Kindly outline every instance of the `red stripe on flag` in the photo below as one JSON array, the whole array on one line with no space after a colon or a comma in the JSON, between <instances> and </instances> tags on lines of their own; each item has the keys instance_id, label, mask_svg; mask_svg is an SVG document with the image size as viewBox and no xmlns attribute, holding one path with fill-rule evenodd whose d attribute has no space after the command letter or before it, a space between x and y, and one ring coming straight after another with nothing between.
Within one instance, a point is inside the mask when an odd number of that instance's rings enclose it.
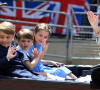
<instances>
[{"instance_id":1,"label":"red stripe on flag","mask_svg":"<svg viewBox=\"0 0 100 90\"><path fill-rule=\"evenodd\" d=\"M60 11L68 13L67 12L68 8L67 10L69 4L77 5L84 6L85 6L85 0L79 0L81 1L77 0L66 0L68 1L64 0L50 0L52 1L56 1L61 2L61 7ZM62 14L60 14L59 17L58 21L58 25L64 25L65 24L65 20L66 16ZM62 34L63 30L63 28L57 28L56 31L56 33Z\"/></svg>"},{"instance_id":2,"label":"red stripe on flag","mask_svg":"<svg viewBox=\"0 0 100 90\"><path fill-rule=\"evenodd\" d=\"M21 30L22 26L22 24L16 23L15 22L16 28L16 32L19 32Z\"/></svg>"},{"instance_id":3,"label":"red stripe on flag","mask_svg":"<svg viewBox=\"0 0 100 90\"><path fill-rule=\"evenodd\" d=\"M45 6L49 4L50 3L46 3L44 4L40 7L36 9L40 9ZM29 13L27 14L30 15L38 11L32 11Z\"/></svg>"},{"instance_id":4,"label":"red stripe on flag","mask_svg":"<svg viewBox=\"0 0 100 90\"><path fill-rule=\"evenodd\" d=\"M52 24L54 20L53 21L54 17L55 19L56 13L54 13L52 18L51 21Z\"/></svg>"},{"instance_id":5,"label":"red stripe on flag","mask_svg":"<svg viewBox=\"0 0 100 90\"><path fill-rule=\"evenodd\" d=\"M100 19L100 14L99 16L99 21Z\"/></svg>"},{"instance_id":6,"label":"red stripe on flag","mask_svg":"<svg viewBox=\"0 0 100 90\"><path fill-rule=\"evenodd\" d=\"M19 19L23 18L22 17L22 10L20 9L16 9L16 17ZM17 23L16 24L16 32L18 32L22 27L22 25ZM22 1L16 1L16 7L22 7Z\"/></svg>"},{"instance_id":7,"label":"red stripe on flag","mask_svg":"<svg viewBox=\"0 0 100 90\"><path fill-rule=\"evenodd\" d=\"M16 9L16 17L21 18L22 18L22 10L20 9ZM22 7L22 1L16 1L16 7Z\"/></svg>"},{"instance_id":8,"label":"red stripe on flag","mask_svg":"<svg viewBox=\"0 0 100 90\"><path fill-rule=\"evenodd\" d=\"M89 11L87 7L86 6L84 7L86 11Z\"/></svg>"},{"instance_id":9,"label":"red stripe on flag","mask_svg":"<svg viewBox=\"0 0 100 90\"><path fill-rule=\"evenodd\" d=\"M0 9L4 12L7 12L2 8Z\"/></svg>"}]
</instances>

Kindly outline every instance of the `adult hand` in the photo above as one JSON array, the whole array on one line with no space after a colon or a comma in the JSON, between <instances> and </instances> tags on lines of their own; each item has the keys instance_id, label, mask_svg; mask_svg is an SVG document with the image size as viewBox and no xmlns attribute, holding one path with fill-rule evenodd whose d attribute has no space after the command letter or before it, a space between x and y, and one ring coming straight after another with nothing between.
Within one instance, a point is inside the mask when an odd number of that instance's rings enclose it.
<instances>
[{"instance_id":1,"label":"adult hand","mask_svg":"<svg viewBox=\"0 0 100 90\"><path fill-rule=\"evenodd\" d=\"M98 33L98 17L95 15L94 14L92 11L88 11L87 15L90 25L91 25L95 32L96 34L96 30Z\"/></svg>"},{"instance_id":2,"label":"adult hand","mask_svg":"<svg viewBox=\"0 0 100 90\"><path fill-rule=\"evenodd\" d=\"M92 11L90 11L87 13L88 19L92 27L96 34L98 38L98 44L100 47L100 31L98 25L98 17L95 15L94 14Z\"/></svg>"}]
</instances>

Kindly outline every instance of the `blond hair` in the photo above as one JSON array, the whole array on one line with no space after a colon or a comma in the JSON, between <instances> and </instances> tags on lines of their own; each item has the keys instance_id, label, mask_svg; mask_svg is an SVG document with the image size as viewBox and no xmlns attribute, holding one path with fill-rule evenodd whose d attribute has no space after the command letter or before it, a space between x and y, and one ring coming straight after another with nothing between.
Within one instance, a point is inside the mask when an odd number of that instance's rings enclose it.
<instances>
[{"instance_id":1,"label":"blond hair","mask_svg":"<svg viewBox=\"0 0 100 90\"><path fill-rule=\"evenodd\" d=\"M15 29L14 25L10 22L5 21L1 23L0 26L0 31L1 31L7 34L11 34L14 35L15 33Z\"/></svg>"},{"instance_id":2,"label":"blond hair","mask_svg":"<svg viewBox=\"0 0 100 90\"><path fill-rule=\"evenodd\" d=\"M33 39L33 32L29 29L21 29L17 34L17 39L20 40L20 38L25 38L34 40Z\"/></svg>"},{"instance_id":3,"label":"blond hair","mask_svg":"<svg viewBox=\"0 0 100 90\"><path fill-rule=\"evenodd\" d=\"M39 24L37 24L34 30L35 33L37 33L41 30L45 31L49 33L48 37L50 37L51 33L52 35L52 30L51 29L47 24L43 23ZM36 45L35 36L33 39L34 46L36 47Z\"/></svg>"},{"instance_id":4,"label":"blond hair","mask_svg":"<svg viewBox=\"0 0 100 90\"><path fill-rule=\"evenodd\" d=\"M49 37L52 33L52 30L51 29L47 24L43 23L39 24L35 27L34 32L36 33L40 31L41 30L45 30L43 31L49 32Z\"/></svg>"}]
</instances>

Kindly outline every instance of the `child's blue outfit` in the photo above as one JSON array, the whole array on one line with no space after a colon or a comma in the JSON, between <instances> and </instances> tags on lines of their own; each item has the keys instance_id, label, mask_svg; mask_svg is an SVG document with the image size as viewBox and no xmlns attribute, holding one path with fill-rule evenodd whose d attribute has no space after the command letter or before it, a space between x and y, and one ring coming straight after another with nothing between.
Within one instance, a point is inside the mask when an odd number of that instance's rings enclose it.
<instances>
[{"instance_id":1,"label":"child's blue outfit","mask_svg":"<svg viewBox=\"0 0 100 90\"><path fill-rule=\"evenodd\" d=\"M28 51L25 51L18 45L16 48L19 52L23 54L22 58L20 60L23 65L23 67L24 65L26 69L27 68L24 64L24 61L29 60L31 63L31 61L33 58L33 56L31 56L26 52ZM33 75L35 76L32 75L33 80L34 79L40 79L38 80L43 79L44 80L48 79L48 78L41 75L36 75L38 76ZM35 74L37 73L35 73L30 71L31 73L32 74L32 73ZM28 68L27 71L29 71ZM26 71L25 70L25 72L26 72ZM28 73L27 72L27 74L28 74Z\"/></svg>"},{"instance_id":2,"label":"child's blue outfit","mask_svg":"<svg viewBox=\"0 0 100 90\"><path fill-rule=\"evenodd\" d=\"M46 79L44 78L39 75L37 76L32 73L26 69L26 68L21 61L22 60L20 60L23 55L23 54L17 51L16 54L17 52L17 56L9 61L8 60L6 56L7 56L7 54L9 46L7 47L3 47L5 46L0 45L0 52L1 50L0 55L0 75L14 77L24 78L22 77L27 78L31 78L35 80L36 78L36 80L40 80L41 78Z\"/></svg>"},{"instance_id":3,"label":"child's blue outfit","mask_svg":"<svg viewBox=\"0 0 100 90\"><path fill-rule=\"evenodd\" d=\"M24 61L29 60L31 63L31 60L34 58L30 55L29 55L27 51L24 51L19 45L15 48L20 52L23 53L23 58L22 56L21 60L24 65Z\"/></svg>"},{"instance_id":4,"label":"child's blue outfit","mask_svg":"<svg viewBox=\"0 0 100 90\"><path fill-rule=\"evenodd\" d=\"M65 78L67 75L68 74L72 72L67 68L65 67L64 66L55 68L51 68L47 66L44 66L40 60L37 65L34 67L33 72L47 72L53 75ZM42 46L40 44L36 44L36 47L39 52L39 49L41 54L42 51ZM32 55L32 50L34 50L34 44L32 44L32 45L28 51L29 54Z\"/></svg>"}]
</instances>

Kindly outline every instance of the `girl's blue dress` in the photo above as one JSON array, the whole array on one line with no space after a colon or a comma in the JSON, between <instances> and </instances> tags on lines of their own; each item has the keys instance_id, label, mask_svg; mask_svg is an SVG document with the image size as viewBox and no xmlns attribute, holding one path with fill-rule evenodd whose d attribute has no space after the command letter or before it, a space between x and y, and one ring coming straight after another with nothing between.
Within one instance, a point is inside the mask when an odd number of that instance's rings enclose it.
<instances>
[{"instance_id":1,"label":"girl's blue dress","mask_svg":"<svg viewBox=\"0 0 100 90\"><path fill-rule=\"evenodd\" d=\"M34 67L33 72L47 72L53 75L65 78L67 75L68 74L72 72L67 68L63 66L55 68L51 68L47 66L44 66L40 60L37 65ZM34 45L32 43L32 45L28 51L28 52L31 56L33 54L32 51L33 49L34 51ZM36 44L36 47L39 52L39 49L41 54L42 51L42 46L40 44Z\"/></svg>"}]
</instances>

